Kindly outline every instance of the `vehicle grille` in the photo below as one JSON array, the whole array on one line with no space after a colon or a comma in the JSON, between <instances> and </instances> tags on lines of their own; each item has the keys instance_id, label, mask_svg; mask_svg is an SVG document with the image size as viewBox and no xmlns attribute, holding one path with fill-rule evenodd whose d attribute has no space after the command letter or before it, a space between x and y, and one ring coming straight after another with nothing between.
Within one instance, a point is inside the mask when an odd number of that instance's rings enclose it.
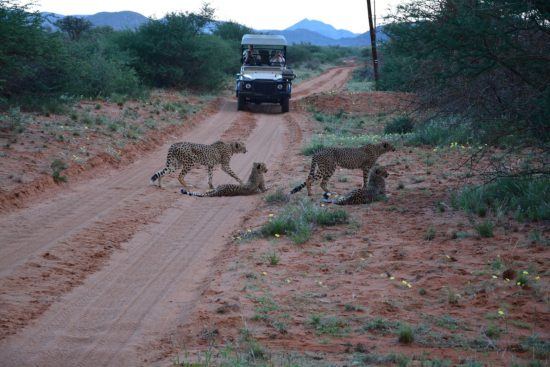
<instances>
[{"instance_id":1,"label":"vehicle grille","mask_svg":"<svg viewBox=\"0 0 550 367\"><path fill-rule=\"evenodd\" d=\"M277 83L275 83L271 81L255 81L254 84L254 90L256 93L267 94L274 94L278 92L277 87Z\"/></svg>"}]
</instances>

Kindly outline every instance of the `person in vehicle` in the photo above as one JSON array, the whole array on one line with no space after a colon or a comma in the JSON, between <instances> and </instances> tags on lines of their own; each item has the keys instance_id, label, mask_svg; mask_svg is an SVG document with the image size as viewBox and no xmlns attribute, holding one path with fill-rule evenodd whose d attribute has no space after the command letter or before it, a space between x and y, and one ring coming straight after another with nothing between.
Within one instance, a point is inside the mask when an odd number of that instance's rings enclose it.
<instances>
[{"instance_id":1,"label":"person in vehicle","mask_svg":"<svg viewBox=\"0 0 550 367\"><path fill-rule=\"evenodd\" d=\"M254 49L253 45L249 45L247 49L243 52L243 61L244 65L255 65L256 63L256 59L254 55Z\"/></svg>"},{"instance_id":2,"label":"person in vehicle","mask_svg":"<svg viewBox=\"0 0 550 367\"><path fill-rule=\"evenodd\" d=\"M281 51L277 51L273 57L270 60L271 63L277 63L281 64L285 62L284 56L283 56Z\"/></svg>"}]
</instances>

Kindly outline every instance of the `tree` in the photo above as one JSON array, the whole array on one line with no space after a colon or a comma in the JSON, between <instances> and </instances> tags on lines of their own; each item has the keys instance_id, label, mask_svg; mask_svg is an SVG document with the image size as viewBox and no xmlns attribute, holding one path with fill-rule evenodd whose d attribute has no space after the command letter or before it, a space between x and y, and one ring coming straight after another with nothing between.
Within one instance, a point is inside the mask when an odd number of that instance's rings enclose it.
<instances>
[{"instance_id":1,"label":"tree","mask_svg":"<svg viewBox=\"0 0 550 367\"><path fill-rule=\"evenodd\" d=\"M391 39L384 48L384 62L382 73L381 87L415 92L421 105L444 116L461 116L466 118L482 139L497 145L511 139L528 144L535 142L546 144L550 139L550 75L547 70L550 59L550 31L548 7L542 3L525 0L414 0L406 4L400 5L392 23L385 27Z\"/></svg>"},{"instance_id":2,"label":"tree","mask_svg":"<svg viewBox=\"0 0 550 367\"><path fill-rule=\"evenodd\" d=\"M214 35L204 34L205 26L212 21L213 16L208 7L203 7L200 14L188 13L171 13L161 20L152 20L142 26L135 32L126 32L119 40L119 44L133 55L133 66L138 73L147 83L156 87L185 87L211 89L219 87L224 81L225 73L231 69L236 70L238 66L238 57L232 56L229 43Z\"/></svg>"},{"instance_id":3,"label":"tree","mask_svg":"<svg viewBox=\"0 0 550 367\"><path fill-rule=\"evenodd\" d=\"M235 22L230 21L228 22L219 23L213 33L223 39L231 41L236 41L240 42L244 34L248 34L253 33L253 29Z\"/></svg>"},{"instance_id":4,"label":"tree","mask_svg":"<svg viewBox=\"0 0 550 367\"><path fill-rule=\"evenodd\" d=\"M72 41L79 40L82 33L88 30L92 27L92 23L87 19L70 16L67 16L55 22L55 25L62 31L68 34Z\"/></svg>"}]
</instances>

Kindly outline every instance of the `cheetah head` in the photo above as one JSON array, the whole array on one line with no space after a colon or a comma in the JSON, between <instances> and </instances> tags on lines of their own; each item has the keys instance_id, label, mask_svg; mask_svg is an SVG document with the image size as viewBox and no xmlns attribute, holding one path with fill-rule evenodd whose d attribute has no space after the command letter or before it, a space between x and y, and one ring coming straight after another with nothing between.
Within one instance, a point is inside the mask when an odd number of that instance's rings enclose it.
<instances>
[{"instance_id":1,"label":"cheetah head","mask_svg":"<svg viewBox=\"0 0 550 367\"><path fill-rule=\"evenodd\" d=\"M231 143L231 148L234 153L247 153L247 150L245 144L239 141L235 141Z\"/></svg>"},{"instance_id":2,"label":"cheetah head","mask_svg":"<svg viewBox=\"0 0 550 367\"><path fill-rule=\"evenodd\" d=\"M258 172L262 173L266 173L268 170L265 164L266 163L260 162L255 162L254 161L253 166Z\"/></svg>"},{"instance_id":3,"label":"cheetah head","mask_svg":"<svg viewBox=\"0 0 550 367\"><path fill-rule=\"evenodd\" d=\"M385 152L394 151L396 150L394 146L391 143L387 142L382 142L381 145L383 149Z\"/></svg>"},{"instance_id":4,"label":"cheetah head","mask_svg":"<svg viewBox=\"0 0 550 367\"><path fill-rule=\"evenodd\" d=\"M376 165L374 173L376 176L380 176L386 178L387 178L389 174L388 173L385 167L377 166Z\"/></svg>"}]
</instances>

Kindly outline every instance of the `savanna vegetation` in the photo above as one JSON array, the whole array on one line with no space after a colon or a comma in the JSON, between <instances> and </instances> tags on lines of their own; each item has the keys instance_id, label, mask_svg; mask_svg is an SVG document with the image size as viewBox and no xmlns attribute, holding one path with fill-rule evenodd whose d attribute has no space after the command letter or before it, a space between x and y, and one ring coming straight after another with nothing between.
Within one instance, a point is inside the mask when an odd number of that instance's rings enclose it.
<instances>
[{"instance_id":1,"label":"savanna vegetation","mask_svg":"<svg viewBox=\"0 0 550 367\"><path fill-rule=\"evenodd\" d=\"M124 95L131 98L142 96L149 88L171 88L210 91L222 88L239 67L240 60L238 48L243 34L254 32L250 28L234 22L216 22L213 8L206 4L197 12L170 13L161 19L151 19L136 30L116 31L108 27L93 27L89 21L75 17L65 17L55 23L57 29L53 31L43 27L44 16L31 10L29 5L20 5L10 0L0 0L0 109L4 110L18 105L23 109L55 111L57 105L68 100L86 98L108 98L114 95ZM334 63L339 59L352 53L352 49L320 47L309 45L296 45L289 48L289 62L310 70L318 70L322 64Z\"/></svg>"},{"instance_id":2,"label":"savanna vegetation","mask_svg":"<svg viewBox=\"0 0 550 367\"><path fill-rule=\"evenodd\" d=\"M487 185L466 188L459 195L458 206L474 211L474 207L496 210L511 210L520 219L540 220L550 218L550 170L550 76L549 72L550 38L550 8L546 3L537 1L479 1L413 0L399 6L385 30L391 39L381 47L381 70L378 89L414 93L418 106L414 114L414 128L404 120L389 127L386 132L395 131L410 132L409 142L414 145L463 145L472 147L470 163L484 162L483 168L476 171Z\"/></svg>"}]
</instances>

